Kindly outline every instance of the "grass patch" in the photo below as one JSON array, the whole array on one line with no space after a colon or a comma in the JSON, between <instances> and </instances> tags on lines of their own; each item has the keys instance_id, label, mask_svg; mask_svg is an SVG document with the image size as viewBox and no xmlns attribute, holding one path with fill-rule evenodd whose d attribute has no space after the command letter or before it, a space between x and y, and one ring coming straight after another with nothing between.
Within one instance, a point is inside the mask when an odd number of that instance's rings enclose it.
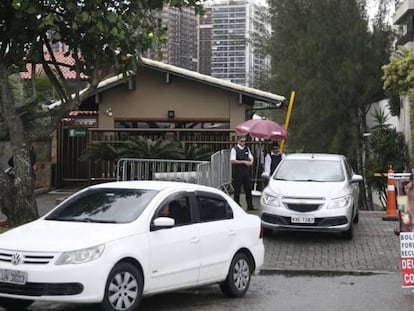
<instances>
[{"instance_id":1,"label":"grass patch","mask_svg":"<svg viewBox=\"0 0 414 311\"><path fill-rule=\"evenodd\" d=\"M2 221L4 222L0 222L0 234L5 232L9 230L10 228L11 230L11 226L10 226L7 221Z\"/></svg>"}]
</instances>

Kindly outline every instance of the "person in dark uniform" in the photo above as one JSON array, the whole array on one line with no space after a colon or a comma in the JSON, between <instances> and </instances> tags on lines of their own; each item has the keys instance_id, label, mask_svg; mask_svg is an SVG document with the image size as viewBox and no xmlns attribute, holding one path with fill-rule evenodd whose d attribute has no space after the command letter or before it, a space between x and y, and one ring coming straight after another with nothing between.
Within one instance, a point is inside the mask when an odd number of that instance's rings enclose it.
<instances>
[{"instance_id":1,"label":"person in dark uniform","mask_svg":"<svg viewBox=\"0 0 414 311\"><path fill-rule=\"evenodd\" d=\"M246 145L246 136L239 136L237 140L237 145L231 149L230 158L232 164L234 169L234 199L240 206L240 198L241 186L243 185L246 197L247 207L248 210L253 210L254 208L252 201L251 186L251 167L253 163L253 156L250 150Z\"/></svg>"},{"instance_id":2,"label":"person in dark uniform","mask_svg":"<svg viewBox=\"0 0 414 311\"><path fill-rule=\"evenodd\" d=\"M37 161L36 152L33 146L34 145L31 145L30 150L30 161L32 166L32 170L34 178L36 177L37 165ZM11 156L8 161L9 168L5 171L5 172L12 177L14 177L15 172L14 171L14 161L13 156Z\"/></svg>"},{"instance_id":3,"label":"person in dark uniform","mask_svg":"<svg viewBox=\"0 0 414 311\"><path fill-rule=\"evenodd\" d=\"M274 171L281 161L285 156L280 150L279 145L277 141L272 142L272 148L270 152L266 155L265 160L265 166L263 176L270 178Z\"/></svg>"}]
</instances>

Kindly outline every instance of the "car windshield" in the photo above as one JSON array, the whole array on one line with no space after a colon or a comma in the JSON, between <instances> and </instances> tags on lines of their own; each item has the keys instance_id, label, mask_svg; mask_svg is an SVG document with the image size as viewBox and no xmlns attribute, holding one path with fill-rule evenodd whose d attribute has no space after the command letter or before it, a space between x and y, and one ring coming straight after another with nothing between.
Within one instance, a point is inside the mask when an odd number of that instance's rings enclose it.
<instances>
[{"instance_id":1,"label":"car windshield","mask_svg":"<svg viewBox=\"0 0 414 311\"><path fill-rule=\"evenodd\" d=\"M340 161L305 159L287 159L281 163L273 177L274 180L301 181L330 182L340 182L345 180L344 172Z\"/></svg>"},{"instance_id":2,"label":"car windshield","mask_svg":"<svg viewBox=\"0 0 414 311\"><path fill-rule=\"evenodd\" d=\"M47 220L86 222L111 223L127 223L136 219L142 212L150 201L158 192L154 190L138 189L115 189L102 188L98 189L90 189L73 197L58 208L45 218Z\"/></svg>"}]
</instances>

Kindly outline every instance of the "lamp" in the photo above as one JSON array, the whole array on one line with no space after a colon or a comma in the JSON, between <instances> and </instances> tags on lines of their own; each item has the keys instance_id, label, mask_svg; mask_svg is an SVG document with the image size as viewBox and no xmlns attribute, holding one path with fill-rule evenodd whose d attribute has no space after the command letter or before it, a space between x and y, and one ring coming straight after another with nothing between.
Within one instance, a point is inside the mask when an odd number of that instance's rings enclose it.
<instances>
[{"instance_id":1,"label":"lamp","mask_svg":"<svg viewBox=\"0 0 414 311\"><path fill-rule=\"evenodd\" d=\"M111 107L109 108L105 111L108 117L112 117L113 113L112 112L112 108Z\"/></svg>"},{"instance_id":2,"label":"lamp","mask_svg":"<svg viewBox=\"0 0 414 311\"><path fill-rule=\"evenodd\" d=\"M173 110L169 110L167 114L168 118L170 118L170 119L175 117L175 111Z\"/></svg>"}]
</instances>

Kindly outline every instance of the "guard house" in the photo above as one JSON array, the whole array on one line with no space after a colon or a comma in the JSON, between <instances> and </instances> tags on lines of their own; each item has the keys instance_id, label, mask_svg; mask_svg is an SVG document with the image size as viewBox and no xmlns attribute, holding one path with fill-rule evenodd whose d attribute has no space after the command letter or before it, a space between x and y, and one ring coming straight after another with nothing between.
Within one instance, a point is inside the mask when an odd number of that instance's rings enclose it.
<instances>
[{"instance_id":1,"label":"guard house","mask_svg":"<svg viewBox=\"0 0 414 311\"><path fill-rule=\"evenodd\" d=\"M253 105L257 102L278 106L285 101L285 97L244 86L167 64L143 58L136 74L125 80L119 75L101 82L95 94L82 103L79 111L74 111L63 120L57 132L57 151L55 156L57 185L61 186L73 183L91 183L91 180L113 180L115 176L112 168L92 167L94 164L79 161L79 157L87 144L102 141L114 143L139 135L153 139L172 138L187 142L206 143L215 151L227 148L234 139L234 126L251 117Z\"/></svg>"}]
</instances>

